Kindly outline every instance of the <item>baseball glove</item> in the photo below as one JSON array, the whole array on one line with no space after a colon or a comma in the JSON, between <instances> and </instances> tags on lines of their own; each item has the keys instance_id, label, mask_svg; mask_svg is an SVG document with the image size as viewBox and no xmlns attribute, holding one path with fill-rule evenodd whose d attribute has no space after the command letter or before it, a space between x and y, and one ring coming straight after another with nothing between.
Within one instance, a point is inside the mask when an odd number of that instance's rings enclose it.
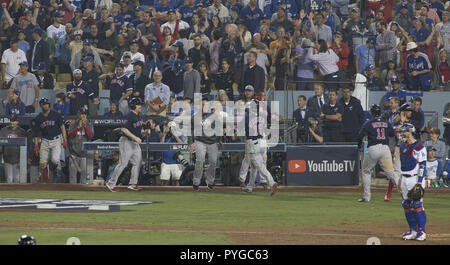
<instances>
[{"instance_id":1,"label":"baseball glove","mask_svg":"<svg viewBox=\"0 0 450 265\"><path fill-rule=\"evenodd\" d=\"M409 190L407 195L409 199L413 200L414 201L420 200L424 195L424 190L421 184L417 184L410 190Z\"/></svg>"}]
</instances>

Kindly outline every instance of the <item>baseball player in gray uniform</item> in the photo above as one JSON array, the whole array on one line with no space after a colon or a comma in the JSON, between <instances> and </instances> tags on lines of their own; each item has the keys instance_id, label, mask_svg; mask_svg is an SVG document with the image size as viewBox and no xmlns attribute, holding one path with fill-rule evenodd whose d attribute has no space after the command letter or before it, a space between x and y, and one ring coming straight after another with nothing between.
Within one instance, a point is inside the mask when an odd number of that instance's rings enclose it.
<instances>
[{"instance_id":1,"label":"baseball player in gray uniform","mask_svg":"<svg viewBox=\"0 0 450 265\"><path fill-rule=\"evenodd\" d=\"M142 162L142 153L140 145L142 142L142 137L146 135L149 131L143 129L144 122L141 116L140 116L144 102L138 97L136 97L131 99L128 103L131 110L127 115L125 119L127 120L124 126L121 130L123 134L119 140L120 155L119 159L119 163L114 170L113 174L106 185L110 192L118 192L117 188L115 187L119 177L130 161L132 165L131 175L128 189L136 191L140 190L137 184L138 182L139 173Z\"/></svg>"},{"instance_id":2,"label":"baseball player in gray uniform","mask_svg":"<svg viewBox=\"0 0 450 265\"><path fill-rule=\"evenodd\" d=\"M379 161L388 178L399 187L400 175L394 170L391 152L389 146L389 137L394 137L394 131L390 123L381 118L381 108L375 104L369 109L373 119L364 123L358 135L360 145L364 136L368 136L368 146L366 154L363 161L362 170L362 183L364 191L363 198L359 199L358 202L369 202L371 198L371 194L370 190L371 184L371 171Z\"/></svg>"},{"instance_id":3,"label":"baseball player in gray uniform","mask_svg":"<svg viewBox=\"0 0 450 265\"><path fill-rule=\"evenodd\" d=\"M255 185L255 182L258 171L268 184L270 188L270 195L273 196L277 191L278 184L273 179L272 175L267 169L264 163L264 155L266 150L266 146L263 146L263 130L265 122L270 126L271 113L269 107L265 112L261 102L255 99L253 99L246 103L245 112L245 130L246 140L245 155L250 163L251 173L248 185L243 187L245 191L251 193ZM245 87L245 93L250 93L255 90L250 84Z\"/></svg>"}]
</instances>

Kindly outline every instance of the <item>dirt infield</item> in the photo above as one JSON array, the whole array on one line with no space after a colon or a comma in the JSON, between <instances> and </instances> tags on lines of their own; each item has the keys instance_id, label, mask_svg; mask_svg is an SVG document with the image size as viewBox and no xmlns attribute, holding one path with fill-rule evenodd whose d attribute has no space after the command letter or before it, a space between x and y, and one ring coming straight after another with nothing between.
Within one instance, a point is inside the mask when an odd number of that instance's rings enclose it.
<instances>
[{"instance_id":1,"label":"dirt infield","mask_svg":"<svg viewBox=\"0 0 450 265\"><path fill-rule=\"evenodd\" d=\"M78 184L6 184L2 183L0 186L0 191L79 191L107 191L106 186ZM358 186L279 186L279 191L282 192L362 192L362 187ZM192 186L140 186L143 192L160 191L192 191ZM215 190L219 192L235 192L240 191L240 187L234 186L216 186ZM440 189L427 189L426 193L450 193L450 188L447 189L444 188ZM372 192L386 192L386 187L382 186L372 187ZM116 186L121 191L128 191L126 186ZM262 187L257 188L253 191L263 191ZM206 190L206 187L200 187L200 190Z\"/></svg>"}]
</instances>

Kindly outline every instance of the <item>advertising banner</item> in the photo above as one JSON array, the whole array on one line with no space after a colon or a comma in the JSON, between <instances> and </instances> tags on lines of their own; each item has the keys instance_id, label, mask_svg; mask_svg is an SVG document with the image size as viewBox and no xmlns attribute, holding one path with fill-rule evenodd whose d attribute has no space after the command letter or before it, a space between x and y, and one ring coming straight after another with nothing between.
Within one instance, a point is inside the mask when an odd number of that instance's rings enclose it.
<instances>
[{"instance_id":1,"label":"advertising banner","mask_svg":"<svg viewBox=\"0 0 450 265\"><path fill-rule=\"evenodd\" d=\"M287 146L286 180L288 186L341 186L358 185L359 179L359 153L357 145L300 145L298 146Z\"/></svg>"}]
</instances>

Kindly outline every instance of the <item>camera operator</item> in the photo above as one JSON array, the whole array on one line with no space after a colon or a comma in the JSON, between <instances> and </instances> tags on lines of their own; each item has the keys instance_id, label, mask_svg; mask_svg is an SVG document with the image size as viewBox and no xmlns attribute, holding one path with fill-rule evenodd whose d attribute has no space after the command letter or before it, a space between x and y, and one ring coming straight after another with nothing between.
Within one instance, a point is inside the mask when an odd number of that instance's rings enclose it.
<instances>
[{"instance_id":1,"label":"camera operator","mask_svg":"<svg viewBox=\"0 0 450 265\"><path fill-rule=\"evenodd\" d=\"M183 168L182 163L187 165L187 161L183 159L183 158L179 151L164 151L163 154L163 162L161 165L161 173L160 178L163 186L167 186L169 181L171 177L175 181L175 185L179 187L179 181L182 174ZM161 139L161 143L183 143L183 139L182 135L177 132L175 128L175 122L172 121L167 124Z\"/></svg>"},{"instance_id":2,"label":"camera operator","mask_svg":"<svg viewBox=\"0 0 450 265\"><path fill-rule=\"evenodd\" d=\"M86 151L82 151L82 147L83 143L92 140L94 133L94 128L92 124L87 120L88 111L82 107L78 112L78 118L71 123L69 127L69 148L70 152L69 156L69 183L73 184L77 182L77 174L80 169L80 183L86 183L87 172L86 165L87 160L86 157Z\"/></svg>"},{"instance_id":3,"label":"camera operator","mask_svg":"<svg viewBox=\"0 0 450 265\"><path fill-rule=\"evenodd\" d=\"M306 139L305 143L323 143L323 135L319 127L319 121L316 119L312 117L309 117L307 120L306 127L307 125L307 133L305 139Z\"/></svg>"}]
</instances>

